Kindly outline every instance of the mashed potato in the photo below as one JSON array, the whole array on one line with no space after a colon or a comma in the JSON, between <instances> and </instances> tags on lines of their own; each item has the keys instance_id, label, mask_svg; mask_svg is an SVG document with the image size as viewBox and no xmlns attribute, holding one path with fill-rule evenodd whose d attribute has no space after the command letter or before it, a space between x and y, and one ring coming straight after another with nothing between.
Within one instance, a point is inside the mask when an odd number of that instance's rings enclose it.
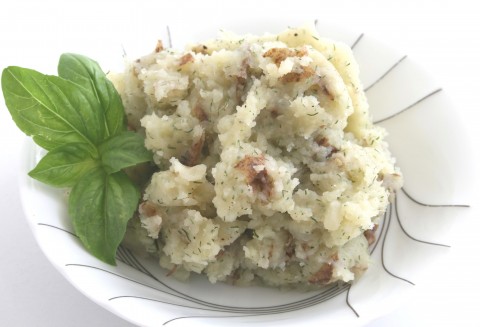
<instances>
[{"instance_id":1,"label":"mashed potato","mask_svg":"<svg viewBox=\"0 0 480 327\"><path fill-rule=\"evenodd\" d=\"M349 282L361 275L369 266L368 246L374 239L373 233L402 179L384 140L385 130L372 124L359 75L359 68L348 46L319 36L311 27L286 30L278 35L244 36L222 33L217 39L189 46L182 52L166 49L159 42L154 52L128 64L125 73L111 76L124 101L130 127L145 135L145 146L152 151L158 168L145 188L137 217L131 220L125 242L158 257L160 265L179 278L187 278L191 272L205 274L212 283L222 281L244 285L260 281L271 286L302 286L315 287L338 281Z\"/></svg>"}]
</instances>

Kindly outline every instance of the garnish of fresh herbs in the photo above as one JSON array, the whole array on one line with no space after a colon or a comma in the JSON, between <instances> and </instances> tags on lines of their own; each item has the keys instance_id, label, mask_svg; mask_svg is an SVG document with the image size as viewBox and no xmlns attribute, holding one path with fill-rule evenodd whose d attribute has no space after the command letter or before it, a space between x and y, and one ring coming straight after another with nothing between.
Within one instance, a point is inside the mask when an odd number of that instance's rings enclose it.
<instances>
[{"instance_id":1,"label":"garnish of fresh herbs","mask_svg":"<svg viewBox=\"0 0 480 327\"><path fill-rule=\"evenodd\" d=\"M117 91L96 62L84 56L73 54L63 54L60 58L58 66L58 76L44 75L34 70L12 66L4 68L1 79L2 89L6 105L16 125L27 135L32 137L36 144L48 151L29 174L32 178L51 186L71 188L68 203L68 210L75 232L89 252L98 258L110 264L115 264L115 255L118 247L124 236L128 220L134 215L141 193L123 170L128 167L150 161L152 157L151 153L145 149L143 136L127 130L123 104Z\"/></svg>"}]
</instances>

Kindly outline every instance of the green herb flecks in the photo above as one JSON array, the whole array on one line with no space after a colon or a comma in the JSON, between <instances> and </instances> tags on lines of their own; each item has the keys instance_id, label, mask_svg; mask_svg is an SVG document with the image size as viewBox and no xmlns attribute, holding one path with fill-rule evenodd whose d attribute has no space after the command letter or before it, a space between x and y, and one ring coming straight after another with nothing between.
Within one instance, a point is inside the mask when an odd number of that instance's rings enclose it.
<instances>
[{"instance_id":1,"label":"green herb flecks","mask_svg":"<svg viewBox=\"0 0 480 327\"><path fill-rule=\"evenodd\" d=\"M145 149L143 138L138 134L127 131L125 115L121 98L98 64L89 58L74 54L63 54L60 58L58 69L59 76L44 75L34 70L12 66L4 69L1 77L2 89L6 105L16 125L39 145L49 151L28 175L43 183L58 187L71 187L68 212L76 233L88 251L98 258L110 264L115 264L116 251L125 234L127 222L132 216L138 204L140 193L135 185L122 170L140 163L151 161L152 155Z\"/></svg>"}]
</instances>

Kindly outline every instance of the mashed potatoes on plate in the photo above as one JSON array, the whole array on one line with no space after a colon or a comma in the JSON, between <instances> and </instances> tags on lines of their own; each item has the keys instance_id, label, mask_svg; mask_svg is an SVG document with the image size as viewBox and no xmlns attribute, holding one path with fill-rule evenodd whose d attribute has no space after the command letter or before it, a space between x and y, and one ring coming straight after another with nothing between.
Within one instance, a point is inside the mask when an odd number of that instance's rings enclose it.
<instances>
[{"instance_id":1,"label":"mashed potatoes on plate","mask_svg":"<svg viewBox=\"0 0 480 327\"><path fill-rule=\"evenodd\" d=\"M192 272L205 274L212 283L219 281L242 285L260 282L271 286L316 287L338 281L349 282L360 276L369 266L369 245L374 239L373 233L395 192L402 185L402 178L384 140L385 130L372 124L359 75L359 68L348 46L319 36L313 28L289 28L278 35L242 36L224 32L216 39L188 46L184 51L167 50L159 41L153 53L128 63L125 73L110 76L122 96L130 127L145 135L145 146L153 152L156 169L145 187L138 214L130 223L125 240L126 245L158 257L160 265L177 278L186 279Z\"/></svg>"}]
</instances>

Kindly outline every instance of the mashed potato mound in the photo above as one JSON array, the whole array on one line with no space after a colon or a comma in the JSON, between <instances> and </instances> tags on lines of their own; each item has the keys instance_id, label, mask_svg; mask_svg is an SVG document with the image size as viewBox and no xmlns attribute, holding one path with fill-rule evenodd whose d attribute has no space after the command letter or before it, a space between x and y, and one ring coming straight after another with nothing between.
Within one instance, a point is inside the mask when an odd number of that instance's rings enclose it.
<instances>
[{"instance_id":1,"label":"mashed potato mound","mask_svg":"<svg viewBox=\"0 0 480 327\"><path fill-rule=\"evenodd\" d=\"M217 39L189 46L182 52L166 49L159 42L154 52L128 64L125 73L110 76L122 96L130 127L145 135L145 145L153 154L157 169L146 186L137 216L130 223L125 242L158 257L160 265L179 278L187 278L191 272L206 274L212 283L222 281L240 285L262 282L271 286L316 287L338 281L349 282L361 275L369 266L368 246L374 241L374 230L395 192L402 185L402 178L384 140L385 130L372 124L359 75L359 69L349 46L318 36L312 27L291 28L277 35L241 36L223 32Z\"/></svg>"}]
</instances>

